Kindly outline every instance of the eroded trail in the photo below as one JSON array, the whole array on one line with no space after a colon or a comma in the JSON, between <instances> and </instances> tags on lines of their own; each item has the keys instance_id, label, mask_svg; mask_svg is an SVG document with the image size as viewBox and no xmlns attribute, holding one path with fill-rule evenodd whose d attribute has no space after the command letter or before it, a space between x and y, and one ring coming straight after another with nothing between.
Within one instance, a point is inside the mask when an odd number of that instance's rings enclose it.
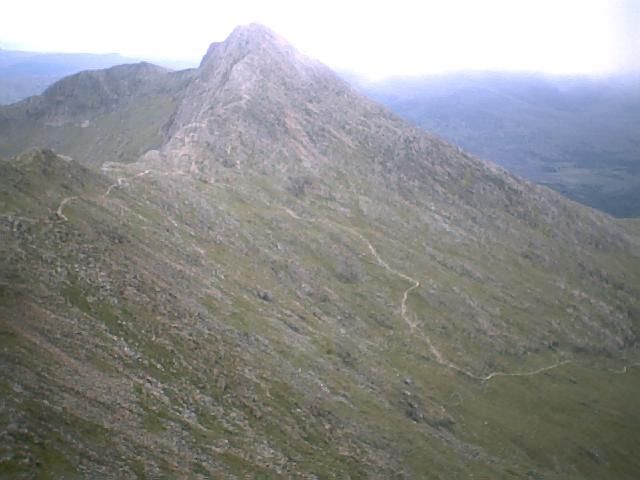
<instances>
[{"instance_id":1,"label":"eroded trail","mask_svg":"<svg viewBox=\"0 0 640 480\"><path fill-rule=\"evenodd\" d=\"M148 169L137 173L128 177L118 177L115 183L110 185L101 196L102 199L106 199L113 191L126 185L130 182L136 179L152 173L162 176L185 175L186 173L180 170L167 172L154 170L155 169ZM76 195L76 196L65 197L60 203L56 211L57 216L63 221L68 221L68 217L64 214L63 210L66 204L70 201L80 199L81 197Z\"/></svg>"},{"instance_id":2,"label":"eroded trail","mask_svg":"<svg viewBox=\"0 0 640 480\"><path fill-rule=\"evenodd\" d=\"M400 312L401 316L407 324L413 333L416 329L417 325L410 317L407 313L407 303L409 294L414 290L420 287L420 282L416 279L409 276L393 268L385 261L381 257L375 248L367 238L359 232L349 227L341 226L341 228L349 231L362 240L367 246L372 256L376 259L377 263L390 273L399 277L413 284L404 291L400 305ZM436 354L435 349L431 346L434 354Z\"/></svg>"},{"instance_id":3,"label":"eroded trail","mask_svg":"<svg viewBox=\"0 0 640 480\"><path fill-rule=\"evenodd\" d=\"M412 333L418 333L428 346L430 351L437 363L441 365L471 378L482 381L487 381L499 376L508 376L521 377L537 375L571 362L570 360L561 361L551 365L531 371L523 372L504 372L498 371L492 372L485 376L477 375L472 372L465 369L446 359L440 351L433 343L430 337L421 330L416 330L417 324L411 318L407 311L407 303L409 294L414 290L420 287L420 282L414 278L389 266L387 262L381 258L377 251L370 241L359 232L345 226L345 228L352 232L367 244L369 250L378 263L389 272L413 284L413 285L404 291L400 306L401 316L409 326Z\"/></svg>"},{"instance_id":4,"label":"eroded trail","mask_svg":"<svg viewBox=\"0 0 640 480\"><path fill-rule=\"evenodd\" d=\"M287 207L281 207L287 214L296 220L313 223L323 223L334 228L338 227L359 238L367 247L369 253L381 267L391 274L396 276L411 284L403 293L399 306L400 316L408 326L412 334L418 334L426 343L435 361L440 365L473 379L485 382L497 377L526 377L541 374L567 364L574 363L574 360L563 360L547 366L530 371L520 372L511 372L495 371L485 375L478 375L448 360L434 344L431 339L416 323L408 311L407 305L410 294L421 286L420 281L413 277L390 266L388 262L383 259L369 239L356 229L325 220L303 218ZM105 200L115 189L123 187L133 180L154 173L161 176L186 175L183 171L162 172L151 169L147 169L127 177L118 177L115 183L111 184L100 197ZM66 204L82 197L76 196L71 196L63 199L60 203L56 211L57 216L63 221L69 221L63 210ZM640 363L634 363L617 370L609 370L610 373L621 374L627 373L631 368L640 367Z\"/></svg>"},{"instance_id":5,"label":"eroded trail","mask_svg":"<svg viewBox=\"0 0 640 480\"><path fill-rule=\"evenodd\" d=\"M420 281L390 266L381 256L369 240L360 232L350 227L322 220L303 218L287 207L282 207L287 214L296 220L314 223L321 222L334 227L338 227L351 233L356 236L367 245L369 252L380 266L390 273L412 284L404 291L400 304L400 315L409 327L412 333L417 334L424 340L436 362L442 366L448 368L472 379L487 382L496 377L528 377L538 375L568 364L575 363L572 359L567 359L533 370L521 372L512 372L494 371L484 375L478 375L448 360L434 344L429 336L422 330L417 328L417 323L413 321L407 310L407 304L410 293L421 286ZM617 370L609 370L609 372L619 374L627 373L630 368L640 367L640 363L634 363Z\"/></svg>"},{"instance_id":6,"label":"eroded trail","mask_svg":"<svg viewBox=\"0 0 640 480\"><path fill-rule=\"evenodd\" d=\"M358 231L352 228L343 225L337 224L322 220L321 222L333 227L338 227L351 233L359 238L366 244L371 255L375 258L376 262L386 270L394 275L398 276L413 284L404 291L400 306L400 312L401 316L408 325L413 333L417 326L407 314L407 303L409 294L414 290L420 287L420 282L413 278L393 268L380 256L375 248L367 238ZM318 224L319 220L302 218L290 209L286 207L281 207L288 215L297 220Z\"/></svg>"},{"instance_id":7,"label":"eroded trail","mask_svg":"<svg viewBox=\"0 0 640 480\"><path fill-rule=\"evenodd\" d=\"M110 194L114 188L118 188L124 185L128 182L135 179L144 176L154 171L150 169L146 170L129 177L119 177L116 182L108 187L108 188L102 196L104 198L110 195Z\"/></svg>"},{"instance_id":8,"label":"eroded trail","mask_svg":"<svg viewBox=\"0 0 640 480\"><path fill-rule=\"evenodd\" d=\"M629 370L633 368L640 368L640 362L638 362L627 365L620 369L609 369L609 372L615 374L624 374L628 373Z\"/></svg>"},{"instance_id":9,"label":"eroded trail","mask_svg":"<svg viewBox=\"0 0 640 480\"><path fill-rule=\"evenodd\" d=\"M64 215L63 210L64 206L69 202L73 200L75 200L79 198L78 196L71 196L63 199L59 205L56 211L57 216L63 220L64 221L68 221L68 218Z\"/></svg>"}]
</instances>

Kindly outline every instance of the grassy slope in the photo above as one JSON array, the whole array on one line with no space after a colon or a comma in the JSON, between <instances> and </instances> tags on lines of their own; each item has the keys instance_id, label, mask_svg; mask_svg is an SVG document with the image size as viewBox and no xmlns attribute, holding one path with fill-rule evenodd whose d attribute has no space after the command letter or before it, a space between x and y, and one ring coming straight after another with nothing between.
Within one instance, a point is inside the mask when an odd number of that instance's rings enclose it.
<instances>
[{"instance_id":1,"label":"grassy slope","mask_svg":"<svg viewBox=\"0 0 640 480\"><path fill-rule=\"evenodd\" d=\"M49 148L89 165L99 166L108 161L132 162L146 151L159 147L163 139L163 129L180 101L180 91L189 77L189 71L171 72L149 64L134 64L114 67L110 69L84 72L66 78L49 87L43 95L30 98L13 105L0 107L0 155L9 158L32 147Z\"/></svg>"},{"instance_id":2,"label":"grassy slope","mask_svg":"<svg viewBox=\"0 0 640 480\"><path fill-rule=\"evenodd\" d=\"M471 475L501 478L635 478L640 421L634 401L640 385L637 368L620 375L607 371L630 362L616 357L635 354L630 345L621 351L614 341L626 310L635 326L640 269L626 252L566 251L562 241L545 240L543 252L534 243L548 233L529 231L526 241L510 235L493 238L461 233L468 227L401 198L348 183L354 172L335 172L336 179L318 180L298 198L277 178L224 168L203 177L156 171L131 180L102 198L112 180L58 159L25 157L18 163L3 164L2 228L1 329L4 438L0 472L17 477L116 474L120 477L172 475L272 478L287 475L299 478L458 478ZM493 370L528 371L567 358L574 362L534 377L503 377L480 383L437 363L426 344L426 335L454 362L481 375ZM356 232L365 237L391 266L420 280L422 286L408 297L408 311L421 333L412 332L398 312L408 281L380 267ZM53 214L63 197L78 196L64 208L68 223ZM285 206L307 220L298 220L283 210ZM565 272L565 286L558 286L559 271ZM595 275L605 271L609 286ZM580 271L575 257L590 266ZM336 196L326 197L329 184Z\"/></svg>"},{"instance_id":3,"label":"grassy slope","mask_svg":"<svg viewBox=\"0 0 640 480\"><path fill-rule=\"evenodd\" d=\"M6 138L11 141L2 152L9 157L13 152L25 150L34 146L40 147L53 148L59 153L97 165L115 158L119 161L128 162L132 161L151 148L157 147L161 142L161 128L175 108L176 100L168 96L155 95L142 98L123 109L101 115L85 126L74 124L58 126L27 122L20 125ZM97 133L108 132L107 136ZM137 132L133 136L130 132Z\"/></svg>"}]
</instances>

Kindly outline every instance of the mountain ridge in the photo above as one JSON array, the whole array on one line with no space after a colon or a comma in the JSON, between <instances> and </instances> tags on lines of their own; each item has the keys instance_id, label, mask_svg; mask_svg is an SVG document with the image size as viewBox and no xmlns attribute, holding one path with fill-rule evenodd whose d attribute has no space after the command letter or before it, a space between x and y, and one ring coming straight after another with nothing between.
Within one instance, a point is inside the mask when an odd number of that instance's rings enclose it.
<instances>
[{"instance_id":1,"label":"mountain ridge","mask_svg":"<svg viewBox=\"0 0 640 480\"><path fill-rule=\"evenodd\" d=\"M104 148L101 162L76 155L71 159L38 149L0 163L0 273L0 390L6 400L0 407L0 420L6 427L0 442L0 472L20 479L35 475L137 478L187 475L200 478L491 478L633 478L640 466L634 453L638 431L637 327L640 316L640 265L638 233L630 226L520 179L406 123L355 92L326 69L295 55L267 30L252 26L235 31L228 41L210 49L200 71L187 73L164 114L148 119L163 136L138 155L118 163L117 148Z\"/></svg>"},{"instance_id":2,"label":"mountain ridge","mask_svg":"<svg viewBox=\"0 0 640 480\"><path fill-rule=\"evenodd\" d=\"M15 103L28 97L41 94L48 86L65 77L83 71L89 70L104 69L117 65L138 62L143 59L129 58L116 53L96 54L78 52L74 53L36 52L0 49L0 106ZM158 59L150 61L175 70L180 70L196 66L191 62L175 61Z\"/></svg>"},{"instance_id":3,"label":"mountain ridge","mask_svg":"<svg viewBox=\"0 0 640 480\"><path fill-rule=\"evenodd\" d=\"M106 161L132 162L147 150L162 143L164 134L162 129L180 100L180 92L193 74L190 70L175 72L144 62L136 64L122 65L103 70L82 72L65 78L50 86L42 95L31 97L12 105L0 107L0 155L10 158L31 147L55 148L59 152L93 165L99 165Z\"/></svg>"}]
</instances>

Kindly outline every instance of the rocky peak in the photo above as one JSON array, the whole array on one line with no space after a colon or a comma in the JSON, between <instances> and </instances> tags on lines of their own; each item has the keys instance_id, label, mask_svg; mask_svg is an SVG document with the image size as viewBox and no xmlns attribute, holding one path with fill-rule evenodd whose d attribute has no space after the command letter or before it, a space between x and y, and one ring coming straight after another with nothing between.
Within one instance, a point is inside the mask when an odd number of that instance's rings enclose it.
<instances>
[{"instance_id":1,"label":"rocky peak","mask_svg":"<svg viewBox=\"0 0 640 480\"><path fill-rule=\"evenodd\" d=\"M341 108L335 97L336 93L350 91L349 87L325 66L304 56L282 38L264 26L253 24L236 28L224 42L211 45L186 92L183 100L167 131L169 140L164 150L170 158L196 159L203 168L212 161L235 164L251 157L261 159L262 167L270 163L269 157L277 157L283 161L299 148L291 148L291 142L297 141L303 132L324 121L322 111ZM307 156L314 155L313 148L305 149ZM301 121L310 124L301 128ZM251 145L244 140L252 138ZM305 106L316 106L305 110ZM223 145L221 138L227 139ZM225 160L229 155L234 158Z\"/></svg>"},{"instance_id":2,"label":"rocky peak","mask_svg":"<svg viewBox=\"0 0 640 480\"><path fill-rule=\"evenodd\" d=\"M328 69L319 63L308 58L301 54L290 44L284 39L266 27L256 23L237 27L224 42L211 44L200 65L200 78L204 81L210 82L220 78L220 74L227 81L231 75L231 71L240 65L239 70L251 70L258 76L278 74L280 78L286 79L293 74L296 78L309 79L316 72L322 71L326 73Z\"/></svg>"},{"instance_id":3,"label":"rocky peak","mask_svg":"<svg viewBox=\"0 0 640 480\"><path fill-rule=\"evenodd\" d=\"M211 62L212 58L215 58L218 47L222 47L227 53L232 50L241 50L243 54L250 50L259 50L269 46L269 44L280 43L285 43L277 34L261 24L252 23L252 24L236 27L224 42L215 42L211 44L200 65L205 66Z\"/></svg>"}]
</instances>

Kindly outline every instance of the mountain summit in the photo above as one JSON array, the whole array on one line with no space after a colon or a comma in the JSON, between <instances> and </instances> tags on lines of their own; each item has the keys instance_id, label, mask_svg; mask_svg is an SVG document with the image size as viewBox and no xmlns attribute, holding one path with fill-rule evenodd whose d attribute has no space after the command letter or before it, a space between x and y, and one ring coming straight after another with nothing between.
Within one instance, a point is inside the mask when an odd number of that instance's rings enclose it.
<instances>
[{"instance_id":1,"label":"mountain summit","mask_svg":"<svg viewBox=\"0 0 640 480\"><path fill-rule=\"evenodd\" d=\"M263 25L257 24L252 24L244 26L237 27L223 43L213 43L209 48L200 65L200 70L204 71L220 68L220 63L229 62L236 64L246 56L254 55L261 58L263 62L271 63L274 68L278 63L281 68L288 69L293 64L298 65L303 63L321 65L301 55L284 39Z\"/></svg>"},{"instance_id":2,"label":"mountain summit","mask_svg":"<svg viewBox=\"0 0 640 480\"><path fill-rule=\"evenodd\" d=\"M169 158L187 156L198 160L199 168L207 170L207 161L248 163L260 152L260 167L274 171L276 162L279 168L312 159L303 157L317 154L317 147L309 144L308 134L313 133L315 142L321 142L318 120L328 120L346 113L347 101L341 101L339 97L355 96L349 86L345 84L326 67L301 55L291 46L271 31L259 25L253 24L245 27L238 27L225 42L212 45L185 94L185 98L178 109L169 129L171 139L163 149ZM295 142L306 142L305 149L291 144ZM231 143L223 144L218 138L231 139Z\"/></svg>"},{"instance_id":3,"label":"mountain summit","mask_svg":"<svg viewBox=\"0 0 640 480\"><path fill-rule=\"evenodd\" d=\"M226 41L211 46L198 69L172 73L141 66L126 76L112 70L65 79L43 95L0 110L0 149L14 159L0 162L0 355L1 384L0 474L22 479L36 476L109 478L170 477L217 478L634 478L640 466L635 450L640 419L635 400L640 392L638 338L640 314L640 230L533 185L409 125L353 90L324 66L306 58L267 28L252 25L236 29ZM82 99L51 95L77 83ZM91 101L102 90L114 95L111 102ZM16 154L25 145L56 148L37 148Z\"/></svg>"}]
</instances>

